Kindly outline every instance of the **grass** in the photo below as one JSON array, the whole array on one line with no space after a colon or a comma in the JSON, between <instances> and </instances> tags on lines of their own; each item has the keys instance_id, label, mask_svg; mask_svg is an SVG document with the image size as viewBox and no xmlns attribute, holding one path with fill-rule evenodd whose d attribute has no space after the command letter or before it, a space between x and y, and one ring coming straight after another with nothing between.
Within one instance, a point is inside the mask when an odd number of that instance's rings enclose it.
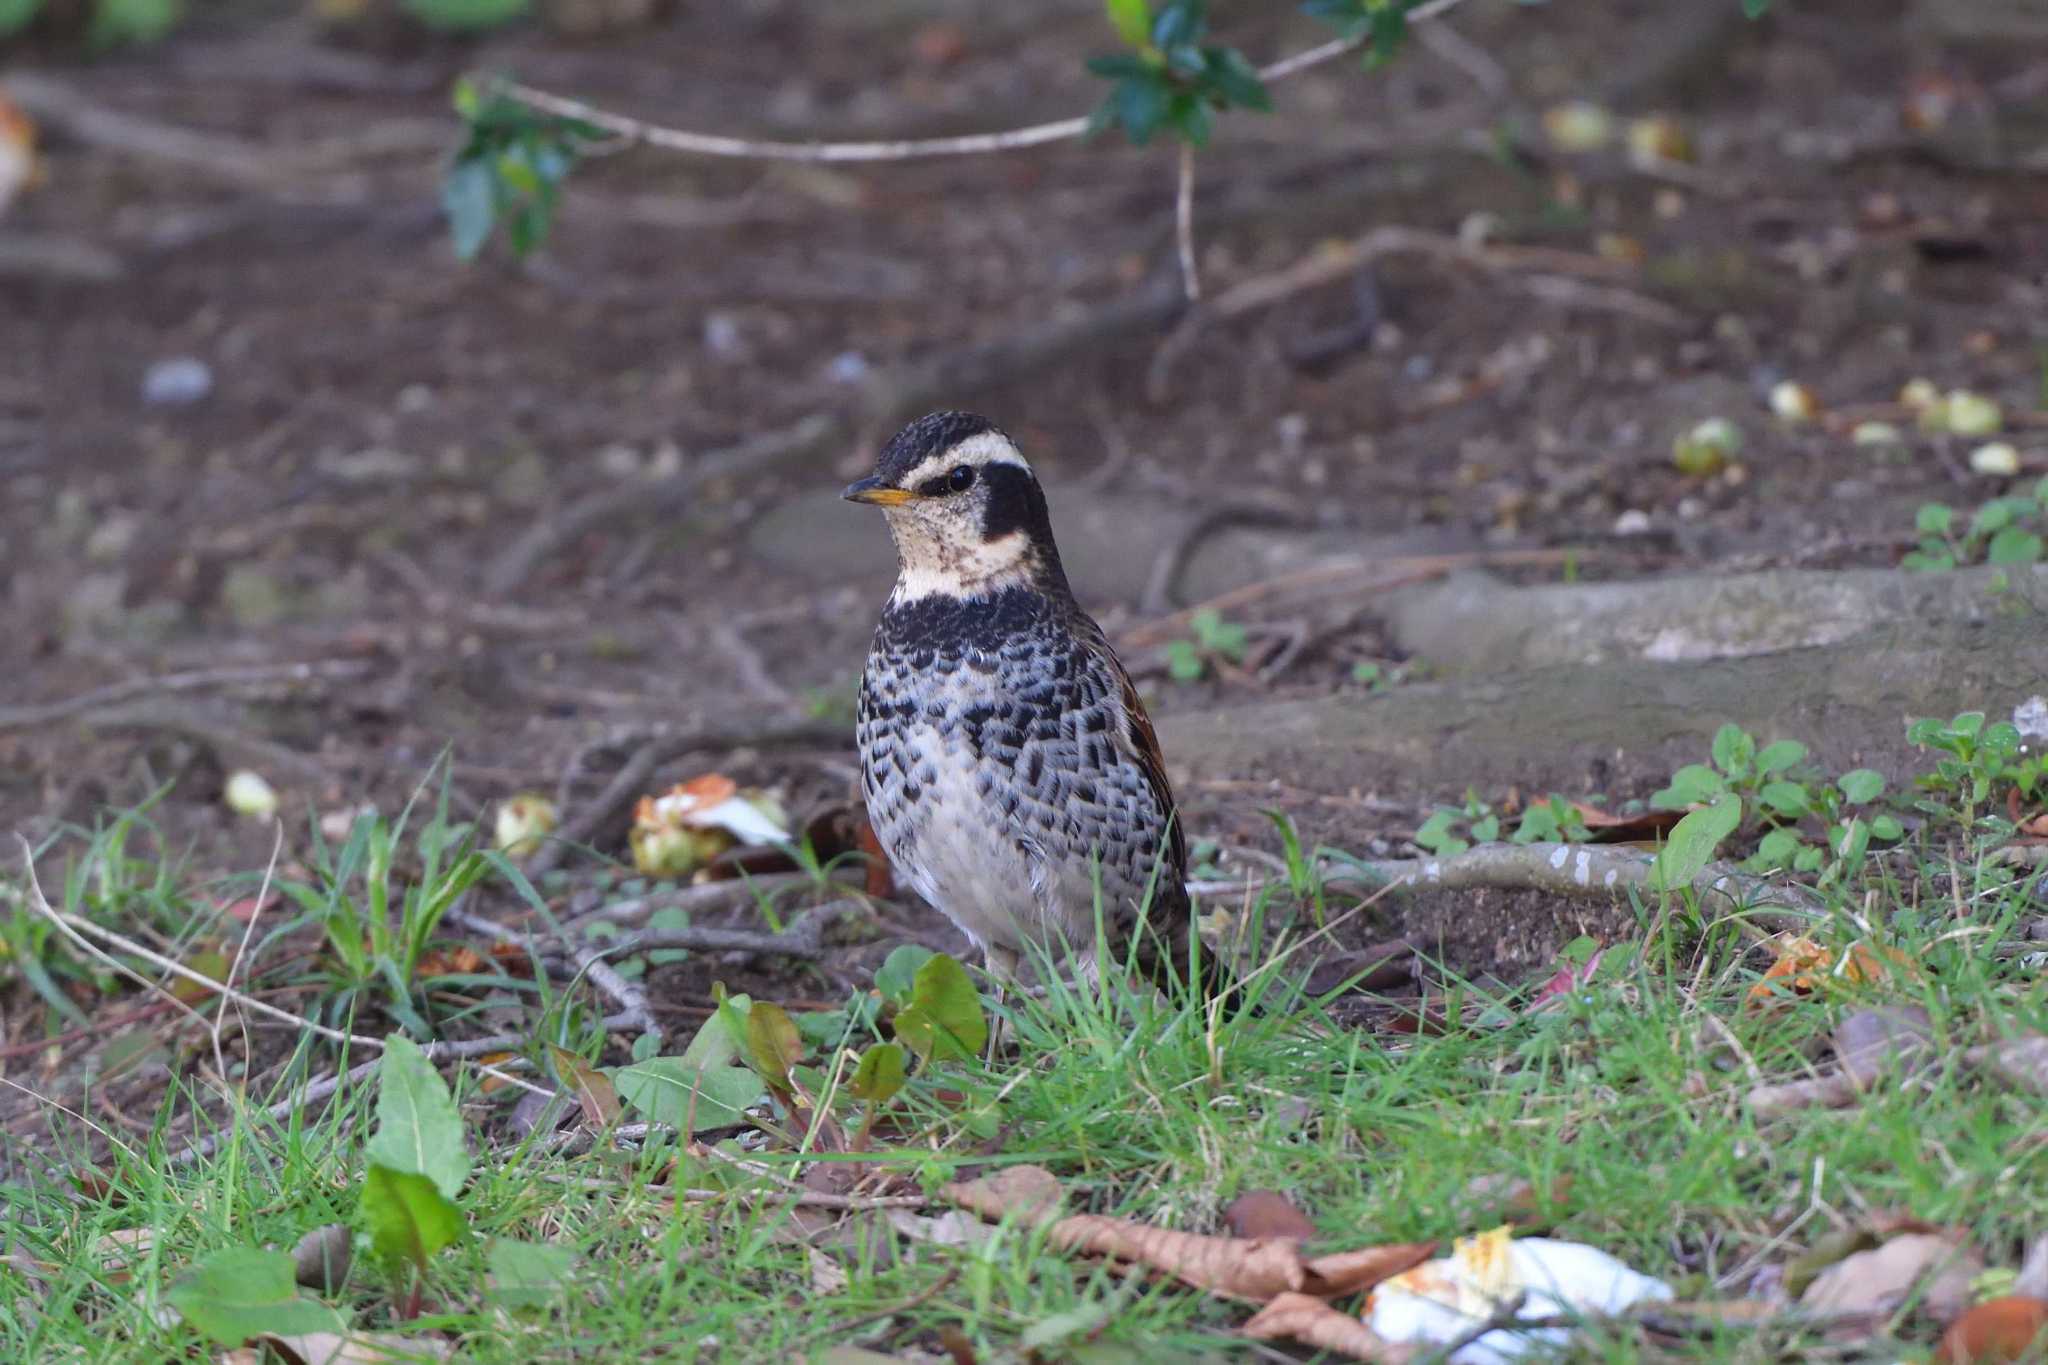
<instances>
[{"instance_id":1,"label":"grass","mask_svg":"<svg viewBox=\"0 0 2048 1365\"><path fill-rule=\"evenodd\" d=\"M1843 1014L1879 1002L1924 1007L1946 1059L1976 1041L2048 1030L2048 990L2039 974L1986 951L2025 911L2021 894L1991 886L1965 923L1946 899L1915 902L1942 869L1925 853L1894 852L1873 860L1852 901L1812 934L1834 948L1871 936L1900 949L1912 968L1761 1007L1747 998L1766 961L1724 923L1702 924L1679 906L1642 906L1638 941L1611 949L1591 983L1545 1007L1463 986L1463 1026L1420 1036L1339 1026L1313 1001L1219 1022L1191 1005L1067 987L1014 1003L1015 1050L993 1065L951 1062L912 1082L874 1159L930 1188L999 1163L1036 1162L1061 1176L1074 1206L1207 1233L1239 1193L1278 1189L1311 1215L1331 1248L1472 1234L1501 1221L1500 1181L1538 1190L1549 1235L1590 1243L1700 1299L1739 1295L1825 1235L1889 1211L1962 1228L1991 1264L2011 1266L2048 1214L2048 1124L2039 1099L1947 1063L1912 1084L1878 1086L1851 1107L1756 1119L1742 1101L1754 1082L1810 1075ZM886 1353L958 1335L985 1361L1033 1347L1047 1360L1246 1359L1255 1348L1232 1336L1247 1308L1170 1284L1132 1279L1046 1248L1041 1233L1010 1225L972 1247L900 1239L881 1210L859 1212L808 1246L771 1184L745 1183L721 1200L677 1203L674 1188L733 1181L734 1171L657 1139L643 1151L565 1154L503 1136L516 1091L491 1090L466 1066L453 1072L476 1165L459 1199L470 1235L431 1261L420 1318L400 1320L403 1296L363 1253L335 1302L360 1329L452 1343L462 1360L795 1359L850 1341ZM166 1309L166 1293L197 1261L230 1246L288 1247L318 1225L354 1221L376 1095L372 1082L346 1088L327 1106L273 1122L252 1102L216 1152L174 1163L173 1120L222 1108L208 1047L185 1029L150 1118L113 1119L99 1096L131 1093L83 1073L68 1086L29 1070L15 1083L48 1091L47 1138L13 1156L18 1178L0 1188L0 1359L100 1361L196 1358L211 1347ZM77 837L64 904L183 954L205 951L224 929L136 814ZM333 955L284 978L309 1016L349 998L349 1026L375 1033L400 1016L462 1023L487 988L480 980L389 982L384 967L333 975ZM538 1306L509 1306L490 1278L494 1245L509 1239L570 1249L576 1261ZM19 886L7 886L8 943L65 996L117 993L110 973L32 936ZM1786 1328L1726 1329L1658 1357L1730 1361L1807 1347ZM443 905L439 890L475 867L438 827L423 887L380 863L395 905ZM500 994L556 1039L595 1056L594 1010L529 992ZM333 938L347 886L346 858L322 865L321 894L298 897L307 922L265 937L281 953L297 933ZM266 1075L266 1098L355 1060L310 1039ZM1617 1326L1582 1333L1580 1358L1635 1360L1650 1349ZM71 1022L25 975L9 1017L43 1012L52 1031ZM1903 1312L1886 1360L1925 1352L1930 1332ZM995 1136L970 1131L946 1090L995 1107ZM796 1158L769 1149L760 1159L794 1176ZM67 1176L96 1165L104 1180L83 1188Z\"/></svg>"}]
</instances>

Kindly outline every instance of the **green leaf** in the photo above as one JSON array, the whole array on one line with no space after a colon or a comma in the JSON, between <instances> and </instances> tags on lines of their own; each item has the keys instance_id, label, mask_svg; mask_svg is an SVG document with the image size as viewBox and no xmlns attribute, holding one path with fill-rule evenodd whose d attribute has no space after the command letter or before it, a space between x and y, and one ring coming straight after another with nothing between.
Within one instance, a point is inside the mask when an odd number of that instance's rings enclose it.
<instances>
[{"instance_id":1,"label":"green leaf","mask_svg":"<svg viewBox=\"0 0 2048 1365\"><path fill-rule=\"evenodd\" d=\"M1755 20L1767 13L1771 6L1772 0L1741 0L1742 11L1747 19Z\"/></svg>"},{"instance_id":2,"label":"green leaf","mask_svg":"<svg viewBox=\"0 0 2048 1365\"><path fill-rule=\"evenodd\" d=\"M1726 783L1720 774L1703 764L1687 764L1676 771L1667 787L1652 795L1650 801L1652 807L1660 809L1677 809L1713 801L1726 792Z\"/></svg>"},{"instance_id":3,"label":"green leaf","mask_svg":"<svg viewBox=\"0 0 2048 1365\"><path fill-rule=\"evenodd\" d=\"M1796 741L1781 740L1768 745L1756 755L1756 766L1759 772L1767 775L1786 771L1803 760L1807 753L1806 746Z\"/></svg>"},{"instance_id":4,"label":"green leaf","mask_svg":"<svg viewBox=\"0 0 2048 1365\"><path fill-rule=\"evenodd\" d=\"M1487 843L1497 840L1500 828L1500 820L1497 815L1490 814L1473 823L1469 832L1474 843Z\"/></svg>"},{"instance_id":5,"label":"green leaf","mask_svg":"<svg viewBox=\"0 0 2048 1365\"><path fill-rule=\"evenodd\" d=\"M1169 676L1176 681L1185 683L1198 681L1205 671L1205 665L1196 647L1191 641L1175 640L1167 644L1167 663Z\"/></svg>"},{"instance_id":6,"label":"green leaf","mask_svg":"<svg viewBox=\"0 0 2048 1365\"><path fill-rule=\"evenodd\" d=\"M1651 875L1652 886L1663 889L1687 887L1712 858L1719 844L1735 831L1741 820L1741 801L1733 795L1723 795L1710 806L1688 813L1671 830L1664 848L1659 853Z\"/></svg>"},{"instance_id":7,"label":"green leaf","mask_svg":"<svg viewBox=\"0 0 2048 1365\"><path fill-rule=\"evenodd\" d=\"M32 22L42 7L42 0L0 0L0 39L25 29Z\"/></svg>"},{"instance_id":8,"label":"green leaf","mask_svg":"<svg viewBox=\"0 0 2048 1365\"><path fill-rule=\"evenodd\" d=\"M984 1048L988 1036L987 1023L979 995L963 967L950 956L939 953L917 970L910 1005L897 1015L894 1025L896 1038L927 1063L953 1059L972 1059Z\"/></svg>"},{"instance_id":9,"label":"green leaf","mask_svg":"<svg viewBox=\"0 0 2048 1365\"><path fill-rule=\"evenodd\" d=\"M100 48L122 45L143 45L156 42L166 36L181 18L182 9L179 0L95 0L88 38L91 45Z\"/></svg>"},{"instance_id":10,"label":"green leaf","mask_svg":"<svg viewBox=\"0 0 2048 1365\"><path fill-rule=\"evenodd\" d=\"M465 1229L464 1216L428 1176L373 1164L368 1167L358 1209L371 1238L373 1248L380 1257L393 1264L407 1263L423 1272L433 1255L460 1239Z\"/></svg>"},{"instance_id":11,"label":"green leaf","mask_svg":"<svg viewBox=\"0 0 2048 1365\"><path fill-rule=\"evenodd\" d=\"M748 1060L755 1070L775 1088L788 1089L788 1072L804 1055L804 1045L796 1024L780 1006L765 1001L754 1003L747 1014Z\"/></svg>"},{"instance_id":12,"label":"green leaf","mask_svg":"<svg viewBox=\"0 0 2048 1365\"><path fill-rule=\"evenodd\" d=\"M1973 519L1969 534L1979 538L2010 527L2016 518L2014 504L2008 499L1994 499L1981 506Z\"/></svg>"},{"instance_id":13,"label":"green leaf","mask_svg":"<svg viewBox=\"0 0 2048 1365\"><path fill-rule=\"evenodd\" d=\"M212 1254L180 1278L166 1293L166 1299L190 1325L219 1344L238 1347L252 1338L264 1335L288 1336L319 1332L340 1333L347 1329L340 1312L324 1304L298 1296L293 1259L288 1252L235 1247Z\"/></svg>"},{"instance_id":14,"label":"green leaf","mask_svg":"<svg viewBox=\"0 0 2048 1365\"><path fill-rule=\"evenodd\" d=\"M2023 745L2024 739L2017 727L2009 722L1999 721L1984 727L1978 738L1979 750L1982 755L2001 760L2011 758L2019 752Z\"/></svg>"},{"instance_id":15,"label":"green leaf","mask_svg":"<svg viewBox=\"0 0 2048 1365\"><path fill-rule=\"evenodd\" d=\"M1987 562L1996 565L2029 564L2039 562L2043 558L2044 546L2041 536L2023 528L2015 526L2002 530L1993 537L1987 549Z\"/></svg>"},{"instance_id":16,"label":"green leaf","mask_svg":"<svg viewBox=\"0 0 2048 1365\"><path fill-rule=\"evenodd\" d=\"M1967 711L1954 716L1947 727L1955 734L1973 741L1983 729L1987 714L1980 711Z\"/></svg>"},{"instance_id":17,"label":"green leaf","mask_svg":"<svg viewBox=\"0 0 2048 1365\"><path fill-rule=\"evenodd\" d=\"M1863 804L1875 799L1884 791L1885 780L1881 773L1866 768L1854 770L1841 776L1837 784L1845 800L1851 804Z\"/></svg>"},{"instance_id":18,"label":"green leaf","mask_svg":"<svg viewBox=\"0 0 2048 1365\"><path fill-rule=\"evenodd\" d=\"M1145 145L1158 130L1166 118L1172 92L1164 77L1148 70L1144 75L1125 78L1114 88L1109 101L1110 122L1123 126L1130 141L1137 145Z\"/></svg>"},{"instance_id":19,"label":"green leaf","mask_svg":"<svg viewBox=\"0 0 2048 1365\"><path fill-rule=\"evenodd\" d=\"M1712 743L1712 756L1716 765L1729 777L1739 779L1747 776L1756 751L1754 739L1740 727L1732 724L1725 724L1717 730Z\"/></svg>"},{"instance_id":20,"label":"green leaf","mask_svg":"<svg viewBox=\"0 0 2048 1365\"><path fill-rule=\"evenodd\" d=\"M1916 514L1916 531L1922 535L1945 536L1952 530L1955 509L1941 503L1928 503L1920 505Z\"/></svg>"},{"instance_id":21,"label":"green leaf","mask_svg":"<svg viewBox=\"0 0 2048 1365\"><path fill-rule=\"evenodd\" d=\"M1397 54L1408 33L1407 9L1412 0L1389 0L1377 6L1368 3L1368 21L1369 43L1366 58L1367 69L1376 69L1386 64Z\"/></svg>"},{"instance_id":22,"label":"green leaf","mask_svg":"<svg viewBox=\"0 0 2048 1365\"><path fill-rule=\"evenodd\" d=\"M1766 783L1758 793L1759 800L1768 807L1782 814L1797 816L1807 812L1810 804L1808 792L1802 784L1780 780Z\"/></svg>"},{"instance_id":23,"label":"green leaf","mask_svg":"<svg viewBox=\"0 0 2048 1365\"><path fill-rule=\"evenodd\" d=\"M575 1265L576 1253L569 1247L499 1238L493 1242L488 1252L489 1296L494 1302L509 1307L544 1307L559 1301L564 1295L564 1283Z\"/></svg>"},{"instance_id":24,"label":"green leaf","mask_svg":"<svg viewBox=\"0 0 2048 1365\"><path fill-rule=\"evenodd\" d=\"M917 944L903 944L891 951L875 974L874 985L884 998L900 1006L910 1004L915 986L917 973L938 954Z\"/></svg>"},{"instance_id":25,"label":"green leaf","mask_svg":"<svg viewBox=\"0 0 2048 1365\"><path fill-rule=\"evenodd\" d=\"M1752 862L1758 869L1771 869L1789 866L1802 846L1803 841L1796 832L1789 829L1775 829L1765 834L1759 843Z\"/></svg>"},{"instance_id":26,"label":"green leaf","mask_svg":"<svg viewBox=\"0 0 2048 1365\"><path fill-rule=\"evenodd\" d=\"M461 1117L444 1081L418 1046L409 1039L396 1034L388 1036L378 1070L378 1127L365 1152L369 1161L398 1173L427 1177L440 1192L450 1199L461 1190L471 1163L464 1144Z\"/></svg>"},{"instance_id":27,"label":"green leaf","mask_svg":"<svg viewBox=\"0 0 2048 1365\"><path fill-rule=\"evenodd\" d=\"M494 174L489 165L481 160L460 160L450 167L442 183L441 200L457 256L465 262L475 259L489 238L495 225L497 210Z\"/></svg>"},{"instance_id":28,"label":"green leaf","mask_svg":"<svg viewBox=\"0 0 2048 1365\"><path fill-rule=\"evenodd\" d=\"M473 32L502 26L524 15L530 7L530 0L401 0L402 6L428 27L449 32Z\"/></svg>"},{"instance_id":29,"label":"green leaf","mask_svg":"<svg viewBox=\"0 0 2048 1365\"><path fill-rule=\"evenodd\" d=\"M1454 822L1460 818L1460 814L1447 808L1438 808L1417 830L1413 837L1416 844L1432 851L1443 852L1445 844L1451 841L1451 832Z\"/></svg>"},{"instance_id":30,"label":"green leaf","mask_svg":"<svg viewBox=\"0 0 2048 1365\"><path fill-rule=\"evenodd\" d=\"M1867 851L1871 833L1870 823L1856 817L1830 829L1830 847L1835 856L1849 863L1860 861Z\"/></svg>"},{"instance_id":31,"label":"green leaf","mask_svg":"<svg viewBox=\"0 0 2048 1365\"><path fill-rule=\"evenodd\" d=\"M1199 42L1207 31L1206 0L1167 0L1154 20L1151 31L1153 45L1165 50Z\"/></svg>"},{"instance_id":32,"label":"green leaf","mask_svg":"<svg viewBox=\"0 0 2048 1365\"><path fill-rule=\"evenodd\" d=\"M732 1127L746 1122L744 1111L767 1096L761 1079L747 1067L719 1064L700 1069L689 1064L685 1057L660 1057L612 1071L611 1076L621 1098L649 1120L676 1128L687 1136L708 1129Z\"/></svg>"},{"instance_id":33,"label":"green leaf","mask_svg":"<svg viewBox=\"0 0 2048 1365\"><path fill-rule=\"evenodd\" d=\"M1234 48L1222 47L1208 49L1205 53L1204 83L1227 105L1268 112L1273 108L1270 93L1253 64Z\"/></svg>"},{"instance_id":34,"label":"green leaf","mask_svg":"<svg viewBox=\"0 0 2048 1365\"><path fill-rule=\"evenodd\" d=\"M856 1098L867 1103L883 1103L894 1097L905 1084L905 1056L903 1048L895 1043L879 1043L869 1047L862 1055L849 1087Z\"/></svg>"},{"instance_id":35,"label":"green leaf","mask_svg":"<svg viewBox=\"0 0 2048 1365\"><path fill-rule=\"evenodd\" d=\"M1111 24L1123 41L1133 49L1142 49L1149 45L1152 17L1147 0L1105 0L1105 9Z\"/></svg>"},{"instance_id":36,"label":"green leaf","mask_svg":"<svg viewBox=\"0 0 2048 1365\"><path fill-rule=\"evenodd\" d=\"M1820 868L1826 857L1826 851L1814 845L1808 845L1801 848L1793 863L1794 870L1801 872L1812 872Z\"/></svg>"},{"instance_id":37,"label":"green leaf","mask_svg":"<svg viewBox=\"0 0 2048 1365\"><path fill-rule=\"evenodd\" d=\"M1873 838L1889 842L1898 840L1904 837L1904 830L1900 820L1890 815L1878 815L1870 821L1871 834Z\"/></svg>"}]
</instances>

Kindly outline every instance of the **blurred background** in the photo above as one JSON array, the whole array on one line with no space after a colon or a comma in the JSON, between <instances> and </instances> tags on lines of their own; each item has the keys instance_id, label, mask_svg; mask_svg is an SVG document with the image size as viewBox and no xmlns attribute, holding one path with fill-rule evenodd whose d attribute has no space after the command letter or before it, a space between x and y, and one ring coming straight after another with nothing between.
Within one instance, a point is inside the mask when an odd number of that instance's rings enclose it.
<instances>
[{"instance_id":1,"label":"blurred background","mask_svg":"<svg viewBox=\"0 0 2048 1365\"><path fill-rule=\"evenodd\" d=\"M1189 305L1175 246L1176 148L1166 133L1134 148L1119 129L1028 150L860 166L707 158L599 138L565 178L547 239L520 256L501 230L460 260L442 198L466 134L456 83L495 73L655 125L790 141L919 137L1012 128L1089 112L1112 88L1084 63L1120 47L1101 5L759 0L321 0L293 5L162 0L0 0L0 604L0 827L40 835L166 788L153 818L205 868L260 867L271 838L220 801L229 772L254 769L299 813L402 800L449 745L456 804L472 814L521 789L588 795L650 734L706 726L701 751L662 760L646 788L711 767L784 788L798 805L847 797L853 686L893 566L880 520L836 498L897 424L933 406L979 409L1012 431L1041 472L1076 582L1141 676L1200 833L1250 837L1270 804L1353 844L1401 828L1475 774L1295 740L1282 772L1258 759L1258 734L1326 698L1362 708L1430 683L1432 663L1388 623L1381 587L1475 566L1512 581L1597 581L1739 568L1893 566L1919 546L1914 509L1930 499L1972 506L2048 473L2035 409L2048 406L2048 12L2025 0L1800 0L1750 20L1736 1L1458 4L1370 71L1355 52L1271 85L1274 111L1224 110L1196 159L1190 221L1203 301ZM1261 65L1330 40L1332 28L1292 6L1220 3L1212 37ZM2006 456L1919 426L1901 388L1916 378L1986 396L2012 414ZM1506 752L1526 780L1626 785L1596 754L1562 771ZM1493 702L1525 734L1545 729L1508 691ZM592 839L620 848L624 810Z\"/></svg>"}]
</instances>

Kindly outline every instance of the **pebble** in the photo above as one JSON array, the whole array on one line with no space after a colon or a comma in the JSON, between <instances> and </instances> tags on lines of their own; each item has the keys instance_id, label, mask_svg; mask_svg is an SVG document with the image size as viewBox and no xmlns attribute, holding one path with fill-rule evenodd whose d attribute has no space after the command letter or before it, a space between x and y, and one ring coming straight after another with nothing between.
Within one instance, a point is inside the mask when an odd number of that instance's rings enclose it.
<instances>
[{"instance_id":1,"label":"pebble","mask_svg":"<svg viewBox=\"0 0 2048 1365\"><path fill-rule=\"evenodd\" d=\"M213 385L213 372L206 363L194 357L178 357L154 362L146 371L142 385L143 402L153 406L186 406L200 401L209 394Z\"/></svg>"}]
</instances>

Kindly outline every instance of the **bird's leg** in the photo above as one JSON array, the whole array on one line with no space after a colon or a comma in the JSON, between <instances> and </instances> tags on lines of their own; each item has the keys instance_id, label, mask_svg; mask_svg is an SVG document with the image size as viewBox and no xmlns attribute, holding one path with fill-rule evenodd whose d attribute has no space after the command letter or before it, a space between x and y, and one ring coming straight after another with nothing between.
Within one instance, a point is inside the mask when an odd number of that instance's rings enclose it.
<instances>
[{"instance_id":1,"label":"bird's leg","mask_svg":"<svg viewBox=\"0 0 2048 1365\"><path fill-rule=\"evenodd\" d=\"M999 1006L1003 1004L1010 989L1016 984L1020 955L1016 949L990 942L983 945L985 971L991 982L992 1002ZM984 1061L992 1063L996 1055L1007 1043L1005 1017L995 1012L986 1043Z\"/></svg>"}]
</instances>

